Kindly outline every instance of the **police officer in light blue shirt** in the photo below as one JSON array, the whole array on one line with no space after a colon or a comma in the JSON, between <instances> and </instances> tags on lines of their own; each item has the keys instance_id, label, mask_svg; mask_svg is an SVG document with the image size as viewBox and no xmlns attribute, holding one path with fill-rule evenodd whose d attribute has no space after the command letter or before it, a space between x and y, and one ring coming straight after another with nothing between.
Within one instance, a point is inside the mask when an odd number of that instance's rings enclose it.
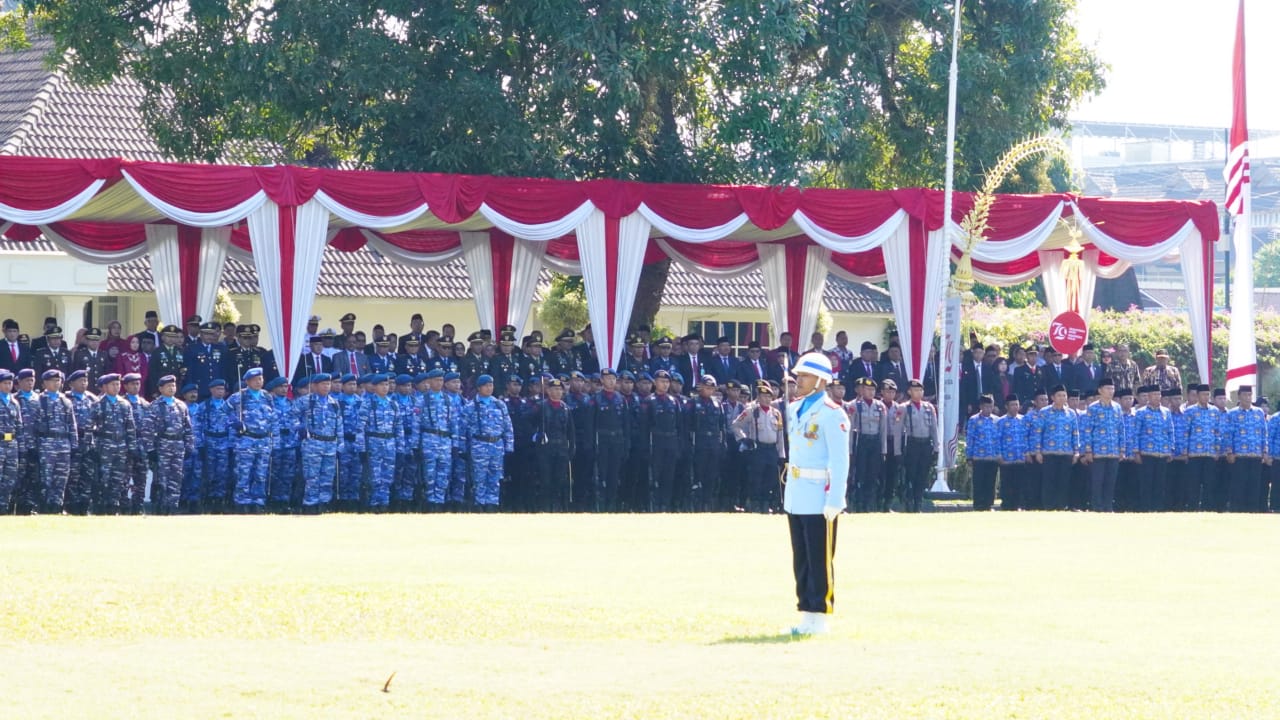
<instances>
[{"instance_id":1,"label":"police officer in light blue shirt","mask_svg":"<svg viewBox=\"0 0 1280 720\"><path fill-rule=\"evenodd\" d=\"M800 357L793 369L796 379L795 398L787 408L790 461L785 474L784 509L788 516L792 544L798 608L804 617L790 632L800 636L827 632L826 616L833 611L833 558L836 536L836 519L844 508L849 464L849 419L843 409L826 395L826 386L833 378L830 360L823 354L809 353Z\"/></svg>"}]
</instances>

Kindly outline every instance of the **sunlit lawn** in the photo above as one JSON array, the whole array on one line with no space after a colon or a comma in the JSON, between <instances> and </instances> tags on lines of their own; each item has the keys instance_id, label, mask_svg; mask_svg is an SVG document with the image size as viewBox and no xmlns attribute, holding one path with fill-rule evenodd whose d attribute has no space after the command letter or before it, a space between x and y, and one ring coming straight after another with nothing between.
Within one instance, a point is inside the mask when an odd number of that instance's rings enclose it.
<instances>
[{"instance_id":1,"label":"sunlit lawn","mask_svg":"<svg viewBox=\"0 0 1280 720\"><path fill-rule=\"evenodd\" d=\"M1273 516L950 513L919 516L855 516L842 519L837 557L837 611L832 635L800 642L777 635L794 617L785 521L759 516L392 516L0 519L0 718L229 718L426 717L459 718L907 718L1280 718L1280 518Z\"/></svg>"}]
</instances>

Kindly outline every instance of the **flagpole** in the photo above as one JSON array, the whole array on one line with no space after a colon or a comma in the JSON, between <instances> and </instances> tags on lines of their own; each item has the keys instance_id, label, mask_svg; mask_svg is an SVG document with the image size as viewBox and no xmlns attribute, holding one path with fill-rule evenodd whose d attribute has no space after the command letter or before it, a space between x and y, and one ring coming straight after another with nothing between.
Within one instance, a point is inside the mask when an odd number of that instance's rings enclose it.
<instances>
[{"instance_id":1,"label":"flagpole","mask_svg":"<svg viewBox=\"0 0 1280 720\"><path fill-rule=\"evenodd\" d=\"M1256 386L1257 367L1254 316L1252 261L1251 185L1246 100L1245 1L1239 0L1233 58L1233 108L1227 162L1224 172L1226 183L1226 209L1232 217L1231 247L1234 257L1235 283L1232 292L1228 355L1225 387L1228 394L1242 386Z\"/></svg>"},{"instance_id":2,"label":"flagpole","mask_svg":"<svg viewBox=\"0 0 1280 720\"><path fill-rule=\"evenodd\" d=\"M951 363L948 339L952 344L959 341L960 321L959 312L943 313L946 319L935 372L938 388L937 396L939 416L946 421L938 423L938 469L932 491L949 491L947 472L954 459L947 448L948 424L958 424L959 409L957 403L958 398L951 398L947 392L948 385L958 388L958 378L953 377L959 370L958 364ZM958 75L958 48L961 26L961 0L955 0L953 11L953 26L948 97L943 223L942 232L948 260L942 263L940 281L947 290L948 302L955 291L951 286L950 241L950 226L953 206L956 115ZM953 412L948 410L948 403L956 406Z\"/></svg>"}]
</instances>

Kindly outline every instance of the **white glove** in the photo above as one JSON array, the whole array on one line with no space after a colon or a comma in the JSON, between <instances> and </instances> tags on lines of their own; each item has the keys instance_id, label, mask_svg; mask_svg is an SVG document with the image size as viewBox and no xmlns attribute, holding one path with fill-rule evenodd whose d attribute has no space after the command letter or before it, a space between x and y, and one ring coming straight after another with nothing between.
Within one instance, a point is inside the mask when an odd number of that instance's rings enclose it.
<instances>
[{"instance_id":1,"label":"white glove","mask_svg":"<svg viewBox=\"0 0 1280 720\"><path fill-rule=\"evenodd\" d=\"M842 509L838 507L828 506L824 506L823 515L828 522L832 521L842 513Z\"/></svg>"}]
</instances>

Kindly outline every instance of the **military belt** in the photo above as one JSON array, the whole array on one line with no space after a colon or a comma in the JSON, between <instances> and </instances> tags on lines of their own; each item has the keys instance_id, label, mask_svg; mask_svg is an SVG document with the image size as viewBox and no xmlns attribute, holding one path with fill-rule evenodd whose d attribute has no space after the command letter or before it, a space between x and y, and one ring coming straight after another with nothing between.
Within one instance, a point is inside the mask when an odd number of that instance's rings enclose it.
<instances>
[{"instance_id":1,"label":"military belt","mask_svg":"<svg viewBox=\"0 0 1280 720\"><path fill-rule=\"evenodd\" d=\"M393 433L369 432L366 432L366 436L378 439L393 439L396 435Z\"/></svg>"},{"instance_id":2,"label":"military belt","mask_svg":"<svg viewBox=\"0 0 1280 720\"><path fill-rule=\"evenodd\" d=\"M347 442L356 442L356 433L344 433L344 440Z\"/></svg>"},{"instance_id":3,"label":"military belt","mask_svg":"<svg viewBox=\"0 0 1280 720\"><path fill-rule=\"evenodd\" d=\"M473 438L482 442L499 442L502 438L501 436L491 435L483 435L477 434L472 436Z\"/></svg>"},{"instance_id":4,"label":"military belt","mask_svg":"<svg viewBox=\"0 0 1280 720\"><path fill-rule=\"evenodd\" d=\"M210 432L205 434L207 437L216 438L224 438L228 437L228 433L224 432L218 433Z\"/></svg>"},{"instance_id":5,"label":"military belt","mask_svg":"<svg viewBox=\"0 0 1280 720\"><path fill-rule=\"evenodd\" d=\"M450 437L451 433L447 431L434 429L425 429L424 432L433 435L443 437Z\"/></svg>"},{"instance_id":6,"label":"military belt","mask_svg":"<svg viewBox=\"0 0 1280 720\"><path fill-rule=\"evenodd\" d=\"M65 432L47 432L45 433L40 433L39 437L42 439L67 439L71 436Z\"/></svg>"},{"instance_id":7,"label":"military belt","mask_svg":"<svg viewBox=\"0 0 1280 720\"><path fill-rule=\"evenodd\" d=\"M265 433L260 433L246 430L240 435L247 437L255 439L265 439L270 436Z\"/></svg>"},{"instance_id":8,"label":"military belt","mask_svg":"<svg viewBox=\"0 0 1280 720\"><path fill-rule=\"evenodd\" d=\"M183 434L159 434L157 437L161 439L173 441L179 441L184 439Z\"/></svg>"},{"instance_id":9,"label":"military belt","mask_svg":"<svg viewBox=\"0 0 1280 720\"><path fill-rule=\"evenodd\" d=\"M336 436L332 435L320 435L312 433L309 435L309 439L316 441L327 442L332 442L336 440Z\"/></svg>"}]
</instances>

